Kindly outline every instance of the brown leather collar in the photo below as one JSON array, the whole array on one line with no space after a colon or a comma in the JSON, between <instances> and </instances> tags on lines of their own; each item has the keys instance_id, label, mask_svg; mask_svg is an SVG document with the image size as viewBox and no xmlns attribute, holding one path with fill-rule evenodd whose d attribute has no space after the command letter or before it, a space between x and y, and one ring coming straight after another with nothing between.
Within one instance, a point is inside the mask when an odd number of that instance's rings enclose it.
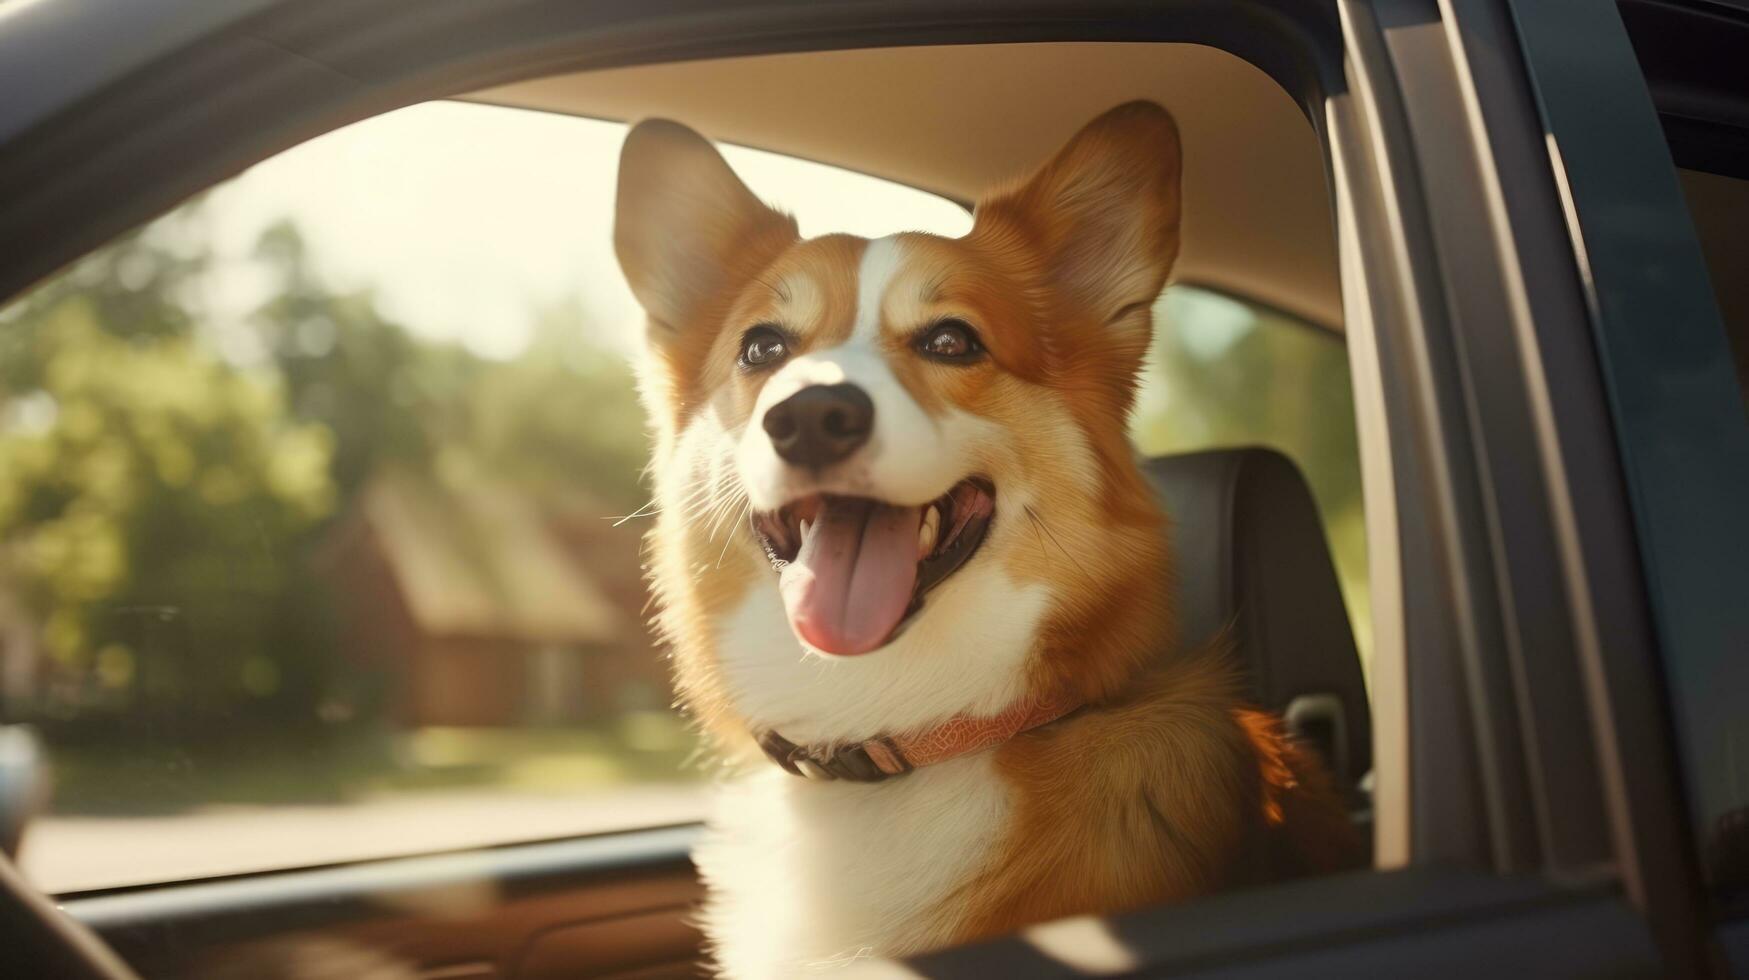
<instances>
[{"instance_id":1,"label":"brown leather collar","mask_svg":"<svg viewBox=\"0 0 1749 980\"><path fill-rule=\"evenodd\" d=\"M875 782L997 745L1023 733L1057 720L1080 707L1080 701L1065 695L1025 698L994 716L976 717L961 715L921 732L892 736L881 736L849 744L797 745L770 729L758 735L757 742L765 753L788 773L819 781L845 780L859 782Z\"/></svg>"}]
</instances>

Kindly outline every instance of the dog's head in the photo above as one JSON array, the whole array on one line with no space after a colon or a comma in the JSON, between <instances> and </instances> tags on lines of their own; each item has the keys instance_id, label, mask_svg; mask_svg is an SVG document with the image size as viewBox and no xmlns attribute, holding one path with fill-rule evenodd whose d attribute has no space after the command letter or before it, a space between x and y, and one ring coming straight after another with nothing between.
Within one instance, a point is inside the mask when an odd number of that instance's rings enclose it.
<instances>
[{"instance_id":1,"label":"dog's head","mask_svg":"<svg viewBox=\"0 0 1749 980\"><path fill-rule=\"evenodd\" d=\"M1018 697L1063 687L1084 698L1109 693L1169 633L1159 515L1132 459L1125 426L1152 327L1151 312L1178 250L1180 148L1172 117L1152 103L1127 103L1093 120L1029 180L984 199L965 238L906 233L871 241L837 234L801 241L793 219L760 203L703 137L671 121L645 121L629 133L622 156L614 242L629 285L649 315L645 395L656 433L657 522L652 569L684 696L713 729L779 728L792 740L857 739L934 723L962 712L996 712Z\"/></svg>"}]
</instances>

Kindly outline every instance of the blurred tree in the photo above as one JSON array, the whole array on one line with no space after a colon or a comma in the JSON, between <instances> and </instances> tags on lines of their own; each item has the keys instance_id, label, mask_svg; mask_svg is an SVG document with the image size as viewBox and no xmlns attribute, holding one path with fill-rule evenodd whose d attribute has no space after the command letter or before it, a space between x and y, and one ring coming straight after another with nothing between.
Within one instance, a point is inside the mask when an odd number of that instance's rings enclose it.
<instances>
[{"instance_id":1,"label":"blurred tree","mask_svg":"<svg viewBox=\"0 0 1749 980\"><path fill-rule=\"evenodd\" d=\"M341 295L330 291L315 273L306 244L294 225L284 220L263 232L255 252L272 270L277 283L274 296L254 318L284 379L294 414L327 426L335 435L334 479L345 499L384 466L409 467L439 480L465 473L488 474L531 493L588 490L614 506L636 506L640 493L638 477L649 451L632 375L623 358L590 345L580 306L560 303L533 312L534 340L525 352L508 362L484 359L457 345L418 340L402 326L382 317L369 290Z\"/></svg>"},{"instance_id":2,"label":"blurred tree","mask_svg":"<svg viewBox=\"0 0 1749 980\"><path fill-rule=\"evenodd\" d=\"M184 289L206 258L175 253L146 232L107 247L9 313L0 334L9 338L0 355L6 417L0 428L0 581L40 623L40 647L60 668L61 683L47 706L64 712L109 707L139 720L210 717L238 707L285 704L310 672L285 624L309 621L306 611L287 608L298 566L288 559L300 539L335 503L328 472L331 441L325 429L289 419L279 381L272 373L243 372L223 362L200 344Z\"/></svg>"},{"instance_id":3,"label":"blurred tree","mask_svg":"<svg viewBox=\"0 0 1749 980\"><path fill-rule=\"evenodd\" d=\"M615 513L629 513L648 497L639 479L651 451L634 379L623 357L590 344L580 305L558 303L536 311L534 337L528 351L514 360L493 364L477 377L469 393L468 447L482 466L534 492L566 493L584 488Z\"/></svg>"},{"instance_id":4,"label":"blurred tree","mask_svg":"<svg viewBox=\"0 0 1749 980\"><path fill-rule=\"evenodd\" d=\"M637 481L648 450L630 371L621 358L590 347L578 307L557 305L535 312L535 340L520 358L494 362L452 344L426 342L381 314L371 291L337 292L322 282L298 228L284 220L263 231L250 258L268 272L272 294L243 324L216 324L199 304L212 267L197 203L101 250L0 314L0 596L26 612L61 681L38 700L40 707L89 719L199 728L223 717L228 731L249 720L276 726L315 719L336 690L368 688L367 667L338 659L329 597L307 561L330 521L346 513L374 476L391 468L442 484L486 477L533 501L574 507L579 489L598 500L604 515L627 512L643 498ZM225 331L241 331L253 356L235 357Z\"/></svg>"},{"instance_id":5,"label":"blurred tree","mask_svg":"<svg viewBox=\"0 0 1749 980\"><path fill-rule=\"evenodd\" d=\"M185 226L200 215L200 198L176 211L176 219L167 225L149 225L118 238L0 312L0 389L0 393L27 393L40 387L47 354L40 346L52 342L53 312L75 298L86 306L101 329L113 336L140 341L191 335L197 319L190 308L190 290L210 262L205 251L181 252L162 243L167 226Z\"/></svg>"},{"instance_id":6,"label":"blurred tree","mask_svg":"<svg viewBox=\"0 0 1749 980\"><path fill-rule=\"evenodd\" d=\"M1334 511L1359 506L1358 443L1354 426L1354 408L1344 345L1317 328L1296 319L1195 287L1178 287L1166 293L1156 315L1159 332L1149 365L1147 390L1157 401L1140 406L1134 425L1136 439L1149 452L1160 453L1217 445L1270 444L1298 460L1322 506Z\"/></svg>"},{"instance_id":7,"label":"blurred tree","mask_svg":"<svg viewBox=\"0 0 1749 980\"><path fill-rule=\"evenodd\" d=\"M254 255L266 265L277 284L273 296L251 318L283 379L291 411L299 418L322 424L334 435L333 478L343 498L350 498L379 466L392 463L427 470L441 444L458 439L466 425L463 394L479 370L475 359L458 348L420 344L402 327L381 316L369 290L337 295L319 281L301 233L285 219L262 232Z\"/></svg>"}]
</instances>

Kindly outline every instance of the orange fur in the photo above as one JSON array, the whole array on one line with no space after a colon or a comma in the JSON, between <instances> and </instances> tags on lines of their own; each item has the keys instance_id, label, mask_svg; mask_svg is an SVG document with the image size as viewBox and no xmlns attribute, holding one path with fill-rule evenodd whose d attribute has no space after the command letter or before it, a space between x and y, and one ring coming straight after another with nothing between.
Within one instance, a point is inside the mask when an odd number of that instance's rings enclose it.
<instances>
[{"instance_id":1,"label":"orange fur","mask_svg":"<svg viewBox=\"0 0 1749 980\"><path fill-rule=\"evenodd\" d=\"M1009 932L1028 924L1079 913L1116 911L1194 897L1227 887L1354 865L1354 832L1343 827L1330 840L1300 841L1301 825L1288 823L1285 816L1328 813L1345 822L1339 802L1313 764L1261 713L1238 707L1234 677L1222 658L1206 654L1172 661L1134 682L1123 697L1016 739L998 751L1003 772L1019 789L1019 814L991 867L948 900L975 910L966 918L960 941Z\"/></svg>"}]
</instances>

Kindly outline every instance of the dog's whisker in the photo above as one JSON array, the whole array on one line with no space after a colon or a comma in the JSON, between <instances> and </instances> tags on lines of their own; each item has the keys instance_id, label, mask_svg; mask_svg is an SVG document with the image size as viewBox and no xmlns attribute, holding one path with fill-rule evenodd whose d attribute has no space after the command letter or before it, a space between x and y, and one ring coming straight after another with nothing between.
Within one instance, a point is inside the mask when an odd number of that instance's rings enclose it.
<instances>
[{"instance_id":1,"label":"dog's whisker","mask_svg":"<svg viewBox=\"0 0 1749 980\"><path fill-rule=\"evenodd\" d=\"M617 517L607 516L601 519L606 520L614 520L612 527L618 527L633 519L646 516L652 516L660 513L660 508L650 510L657 504L657 498L654 497L631 513Z\"/></svg>"},{"instance_id":2,"label":"dog's whisker","mask_svg":"<svg viewBox=\"0 0 1749 980\"><path fill-rule=\"evenodd\" d=\"M704 509L713 509L735 493L731 489L724 488L722 480L710 479L699 483L688 496L687 504L695 513Z\"/></svg>"},{"instance_id":3,"label":"dog's whisker","mask_svg":"<svg viewBox=\"0 0 1749 980\"><path fill-rule=\"evenodd\" d=\"M708 522L724 504L726 498L719 497L719 489L712 485L706 484L700 486L680 508L683 525L692 526L698 524L702 520Z\"/></svg>"},{"instance_id":4,"label":"dog's whisker","mask_svg":"<svg viewBox=\"0 0 1749 980\"><path fill-rule=\"evenodd\" d=\"M734 540L734 536L732 532L725 535L725 543L718 557L715 567L719 569L730 545ZM741 512L741 516L737 518L737 522L743 520L751 513L752 507L750 499L743 508Z\"/></svg>"},{"instance_id":5,"label":"dog's whisker","mask_svg":"<svg viewBox=\"0 0 1749 980\"><path fill-rule=\"evenodd\" d=\"M751 508L749 504L737 513L736 506L732 503L724 509L712 527L708 539L713 544L718 533L722 532L727 540L733 540L733 526L743 520Z\"/></svg>"},{"instance_id":6,"label":"dog's whisker","mask_svg":"<svg viewBox=\"0 0 1749 980\"><path fill-rule=\"evenodd\" d=\"M1036 513L1030 505L1025 505L1022 509L1036 529L1044 534L1070 561L1084 577L1090 577L1087 571L1067 548L1062 545L1055 535Z\"/></svg>"},{"instance_id":7,"label":"dog's whisker","mask_svg":"<svg viewBox=\"0 0 1749 980\"><path fill-rule=\"evenodd\" d=\"M716 493L716 489L713 484L701 482L685 492L675 506L684 513L695 513L699 507L710 502Z\"/></svg>"},{"instance_id":8,"label":"dog's whisker","mask_svg":"<svg viewBox=\"0 0 1749 980\"><path fill-rule=\"evenodd\" d=\"M1040 552L1048 563L1054 564L1049 557L1044 538L1038 524L1037 518L1030 510L1030 508L1026 508L1025 512L1033 529L1034 536L1038 543Z\"/></svg>"},{"instance_id":9,"label":"dog's whisker","mask_svg":"<svg viewBox=\"0 0 1749 980\"><path fill-rule=\"evenodd\" d=\"M733 501L732 497L713 498L708 509L702 511L695 525L708 528L707 540L714 541L717 527Z\"/></svg>"},{"instance_id":10,"label":"dog's whisker","mask_svg":"<svg viewBox=\"0 0 1749 980\"><path fill-rule=\"evenodd\" d=\"M724 499L723 505L719 509L711 525L708 540L713 543L717 534L723 527L729 517L741 503L747 502L747 510L750 511L751 506L745 494L738 493Z\"/></svg>"},{"instance_id":11,"label":"dog's whisker","mask_svg":"<svg viewBox=\"0 0 1749 980\"><path fill-rule=\"evenodd\" d=\"M717 533L733 510L746 499L744 495L732 492L728 495L714 499L692 519L685 522L692 528L707 528L707 542L713 544Z\"/></svg>"},{"instance_id":12,"label":"dog's whisker","mask_svg":"<svg viewBox=\"0 0 1749 980\"><path fill-rule=\"evenodd\" d=\"M686 508L683 513L683 523L687 525L694 525L702 518L706 518L714 513L720 502L712 495L707 495Z\"/></svg>"}]
</instances>

